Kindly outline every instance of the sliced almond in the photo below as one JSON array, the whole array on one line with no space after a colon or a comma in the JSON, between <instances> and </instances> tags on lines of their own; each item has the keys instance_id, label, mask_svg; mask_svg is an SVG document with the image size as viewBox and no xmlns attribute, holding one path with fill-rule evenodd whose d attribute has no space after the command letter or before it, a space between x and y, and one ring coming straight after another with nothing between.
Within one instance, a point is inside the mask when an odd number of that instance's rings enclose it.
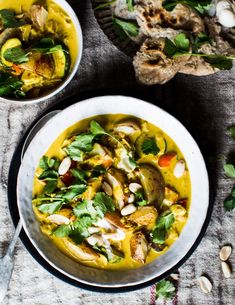
<instances>
[{"instance_id":1,"label":"sliced almond","mask_svg":"<svg viewBox=\"0 0 235 305\"><path fill-rule=\"evenodd\" d=\"M179 273L172 273L170 276L173 280L178 281L179 279Z\"/></svg>"},{"instance_id":2,"label":"sliced almond","mask_svg":"<svg viewBox=\"0 0 235 305\"><path fill-rule=\"evenodd\" d=\"M129 190L133 193L135 193L141 190L142 189L142 185L138 183L130 183L129 186Z\"/></svg>"},{"instance_id":3,"label":"sliced almond","mask_svg":"<svg viewBox=\"0 0 235 305\"><path fill-rule=\"evenodd\" d=\"M127 205L121 210L121 215L124 216L130 215L130 214L134 213L137 209L132 203Z\"/></svg>"},{"instance_id":4,"label":"sliced almond","mask_svg":"<svg viewBox=\"0 0 235 305\"><path fill-rule=\"evenodd\" d=\"M93 226L92 226L87 229L90 234L92 234L100 232L100 228Z\"/></svg>"},{"instance_id":5,"label":"sliced almond","mask_svg":"<svg viewBox=\"0 0 235 305\"><path fill-rule=\"evenodd\" d=\"M229 246L224 246L220 249L220 253L219 254L220 258L222 261L226 261L230 256L232 251L232 247L228 245Z\"/></svg>"},{"instance_id":6,"label":"sliced almond","mask_svg":"<svg viewBox=\"0 0 235 305\"><path fill-rule=\"evenodd\" d=\"M173 171L175 177L178 178L182 177L183 173L184 175L185 169L185 164L184 160L179 160L176 164L174 169L174 173Z\"/></svg>"},{"instance_id":7,"label":"sliced almond","mask_svg":"<svg viewBox=\"0 0 235 305\"><path fill-rule=\"evenodd\" d=\"M58 214L53 214L47 217L47 219L53 223L60 225L63 224L69 224L70 222L69 218L66 217L62 215Z\"/></svg>"},{"instance_id":8,"label":"sliced almond","mask_svg":"<svg viewBox=\"0 0 235 305\"><path fill-rule=\"evenodd\" d=\"M107 239L110 239L114 241L120 241L124 239L125 238L125 234L122 230L118 229L116 232L112 233L110 233L102 234L103 237Z\"/></svg>"},{"instance_id":9,"label":"sliced almond","mask_svg":"<svg viewBox=\"0 0 235 305\"><path fill-rule=\"evenodd\" d=\"M59 169L58 167L58 171L59 175L63 175L67 173L70 168L71 165L71 161L70 157L65 157L67 158L64 158L60 164Z\"/></svg>"},{"instance_id":10,"label":"sliced almond","mask_svg":"<svg viewBox=\"0 0 235 305\"><path fill-rule=\"evenodd\" d=\"M221 261L221 265L223 273L225 278L229 278L231 277L232 271L228 263L227 263L223 261L222 263Z\"/></svg>"},{"instance_id":11,"label":"sliced almond","mask_svg":"<svg viewBox=\"0 0 235 305\"><path fill-rule=\"evenodd\" d=\"M133 203L135 200L135 198L134 194L130 194L129 198L128 199L128 203Z\"/></svg>"},{"instance_id":12,"label":"sliced almond","mask_svg":"<svg viewBox=\"0 0 235 305\"><path fill-rule=\"evenodd\" d=\"M93 246L95 245L99 246L103 245L104 242L102 237L100 235L94 234L90 236L86 239L86 240L89 244Z\"/></svg>"},{"instance_id":13,"label":"sliced almond","mask_svg":"<svg viewBox=\"0 0 235 305\"><path fill-rule=\"evenodd\" d=\"M208 278L204 276L200 276L202 277L199 277L198 281L201 289L204 293L209 293L212 289L212 284Z\"/></svg>"},{"instance_id":14,"label":"sliced almond","mask_svg":"<svg viewBox=\"0 0 235 305\"><path fill-rule=\"evenodd\" d=\"M108 183L104 181L102 184L102 188L104 191L108 196L112 196L113 192L112 188Z\"/></svg>"}]
</instances>

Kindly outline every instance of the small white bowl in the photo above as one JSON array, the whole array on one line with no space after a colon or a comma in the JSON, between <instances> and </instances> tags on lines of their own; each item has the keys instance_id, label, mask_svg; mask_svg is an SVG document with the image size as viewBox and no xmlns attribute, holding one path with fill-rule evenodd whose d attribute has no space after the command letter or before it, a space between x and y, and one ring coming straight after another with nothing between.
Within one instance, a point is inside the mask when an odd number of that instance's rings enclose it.
<instances>
[{"instance_id":1,"label":"small white bowl","mask_svg":"<svg viewBox=\"0 0 235 305\"><path fill-rule=\"evenodd\" d=\"M74 40L74 48L78 49L77 50L77 53L75 61L66 78L60 85L56 87L46 94L36 98L16 99L5 97L0 97L2 99L7 101L8 102L18 102L21 104L31 104L36 103L47 100L48 99L52 97L64 89L72 79L77 71L81 60L83 48L83 38L81 26L78 19L76 14L72 8L68 3L67 1L63 0L53 0L53 2L62 8L65 13L70 17L72 21L76 31L77 39Z\"/></svg>"},{"instance_id":2,"label":"small white bowl","mask_svg":"<svg viewBox=\"0 0 235 305\"><path fill-rule=\"evenodd\" d=\"M29 146L24 156L18 175L17 188L18 208L25 232L41 256L52 266L70 278L87 285L100 289L134 288L138 285L161 278L183 262L196 247L199 242L199 237L208 212L209 202L209 188L207 170L201 153L196 143L192 137L182 124L172 116L158 107L138 99L130 97L118 96L106 96L102 97L98 97L79 102L65 109L51 118L41 130L36 135ZM171 246L167 252L151 263L138 269L122 271L117 271L99 270L81 265L65 255L40 231L39 223L36 219L32 207L32 194L34 175L40 159L44 155L51 145L64 130L70 126L83 119L102 114L117 114L119 113L132 115L146 120L159 127L165 132L175 141L185 158L190 173L192 197L188 220L177 241Z\"/></svg>"}]
</instances>

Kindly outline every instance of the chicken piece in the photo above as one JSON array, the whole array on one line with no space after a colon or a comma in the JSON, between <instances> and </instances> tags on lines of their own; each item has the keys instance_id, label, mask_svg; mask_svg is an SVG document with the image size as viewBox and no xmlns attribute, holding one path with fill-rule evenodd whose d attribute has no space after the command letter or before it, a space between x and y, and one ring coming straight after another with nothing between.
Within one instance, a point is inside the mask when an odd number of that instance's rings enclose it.
<instances>
[{"instance_id":1,"label":"chicken piece","mask_svg":"<svg viewBox=\"0 0 235 305\"><path fill-rule=\"evenodd\" d=\"M179 198L179 194L174 190L171 187L167 186L165 188L165 197L163 201L163 204L169 206L176 202L177 202L178 198Z\"/></svg>"},{"instance_id":2,"label":"chicken piece","mask_svg":"<svg viewBox=\"0 0 235 305\"><path fill-rule=\"evenodd\" d=\"M152 230L155 224L156 224L156 220L158 216L158 213L156 209L152 206L143 206L145 207L140 207L132 214L128 217L128 220L137 224L137 225L142 227L143 226L148 230Z\"/></svg>"},{"instance_id":3,"label":"chicken piece","mask_svg":"<svg viewBox=\"0 0 235 305\"><path fill-rule=\"evenodd\" d=\"M131 257L136 261L143 263L145 263L148 251L148 244L145 236L142 232L138 231L139 232L134 233L130 240Z\"/></svg>"},{"instance_id":4,"label":"chicken piece","mask_svg":"<svg viewBox=\"0 0 235 305\"><path fill-rule=\"evenodd\" d=\"M177 30L185 30L190 31L194 33L199 33L204 31L204 24L203 20L197 12L192 8L188 6L181 4L177 4L173 10L169 11L165 10L162 6L162 0L139 0L136 5L137 15L137 21L141 29L145 35L155 38L164 37L173 38L178 34Z\"/></svg>"},{"instance_id":5,"label":"chicken piece","mask_svg":"<svg viewBox=\"0 0 235 305\"><path fill-rule=\"evenodd\" d=\"M126 229L124 223L121 222L121 215L120 217L119 213L115 212L116 213L106 213L105 215L105 219L110 223L116 227L122 230Z\"/></svg>"},{"instance_id":6,"label":"chicken piece","mask_svg":"<svg viewBox=\"0 0 235 305\"><path fill-rule=\"evenodd\" d=\"M32 5L30 9L30 17L34 26L40 30L44 30L46 23L48 15L48 13L46 9L43 6L39 5Z\"/></svg>"},{"instance_id":7,"label":"chicken piece","mask_svg":"<svg viewBox=\"0 0 235 305\"><path fill-rule=\"evenodd\" d=\"M119 178L118 180L118 175L115 175L115 176L109 173L107 173L106 176L106 178L108 182L111 186L113 190L113 195L115 202L116 208L120 210L124 207L124 199L125 199L123 190L123 186Z\"/></svg>"},{"instance_id":8,"label":"chicken piece","mask_svg":"<svg viewBox=\"0 0 235 305\"><path fill-rule=\"evenodd\" d=\"M100 189L102 182L102 177L99 177L99 178L92 181L88 186L86 190L82 195L82 199L85 200L89 200L93 199L93 198L96 194L99 189Z\"/></svg>"},{"instance_id":9,"label":"chicken piece","mask_svg":"<svg viewBox=\"0 0 235 305\"><path fill-rule=\"evenodd\" d=\"M148 85L159 84L163 84L165 83L175 76L176 73L185 65L190 55L184 55L174 58L168 58L163 52L165 44L165 38L160 38L158 39L147 39L141 47L140 52L137 52L133 62L134 67L137 79L142 83Z\"/></svg>"},{"instance_id":10,"label":"chicken piece","mask_svg":"<svg viewBox=\"0 0 235 305\"><path fill-rule=\"evenodd\" d=\"M89 247L84 243L80 244L79 245L74 243L70 238L64 238L60 240L64 242L63 243L66 249L71 255L77 259L82 262L90 261L94 261L98 259L100 256L99 254Z\"/></svg>"}]
</instances>

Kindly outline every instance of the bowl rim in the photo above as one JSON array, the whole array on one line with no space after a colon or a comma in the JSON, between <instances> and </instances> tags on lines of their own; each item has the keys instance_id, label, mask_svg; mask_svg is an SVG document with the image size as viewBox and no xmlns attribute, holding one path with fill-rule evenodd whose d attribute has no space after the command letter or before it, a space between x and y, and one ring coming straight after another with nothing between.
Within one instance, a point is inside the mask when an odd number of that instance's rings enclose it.
<instances>
[{"instance_id":1,"label":"bowl rim","mask_svg":"<svg viewBox=\"0 0 235 305\"><path fill-rule=\"evenodd\" d=\"M179 260L170 268L164 272L160 276L156 276L143 282L131 284L127 287L131 287L130 291L134 289L133 288L143 284L153 282L157 278L163 278L168 273L169 275L169 270L174 269L183 263L192 253L195 249L199 243L205 231L208 224L211 213L209 198L209 183L207 186L207 203L204 218L197 236L191 245L189 249L180 260ZM163 110L159 107L151 104L142 100L134 99L143 104L145 104L149 107L154 107L153 109L159 108L158 110L177 122L185 131L194 143L196 148L197 148L201 159L202 165L205 167L203 168L206 181L208 182L208 176L204 160L199 148L197 144L191 135L183 125L174 117L167 112ZM44 254L39 251L33 240L32 240L22 217L20 206L18 205L19 210L23 223L24 229L34 246L39 252L43 256L44 260L45 258ZM74 278L73 276L69 275L69 277L74 279L80 283L82 282L83 284L94 287L94 286L89 283L83 282L78 278ZM89 104L89 100L94 102L97 98L96 96L95 98L93 98L76 103L76 104L87 103ZM121 286L116 286L112 287L108 286L100 286L103 288L108 289L120 289ZM106 96L102 97L98 97L98 98L102 98L109 99L118 96ZM58 268L46 258L49 263L58 270ZM129 98L131 97L119 96L119 98ZM69 108L74 107L69 105L65 110ZM93 115L98 115L99 113L94 112ZM62 274L68 274L62 270ZM165 131L162 126L158 126L161 128ZM101 288L99 285L95 285L97 287ZM85 116L82 118L89 117L90 116ZM55 118L54 116L49 122ZM17 186L17 193L19 191ZM46 124L42 129L45 128ZM107 113L106 111L102 113ZM78 121L82 119L81 117ZM183 152L184 156L186 154ZM57 115L56 116L60 115L61 113ZM72 125L74 124L69 124ZM177 141L176 142L178 145Z\"/></svg>"},{"instance_id":2,"label":"bowl rim","mask_svg":"<svg viewBox=\"0 0 235 305\"><path fill-rule=\"evenodd\" d=\"M8 103L14 104L14 103L22 105L31 104L36 104L40 102L44 102L51 98L63 90L71 81L75 75L81 62L83 50L83 37L81 25L77 16L74 10L70 4L65 0L50 0L54 2L64 10L70 17L71 18L75 28L75 30L77 34L77 41L78 53L75 61L74 66L70 73L69 73L65 79L56 89L45 95L37 98L21 99L16 99L4 97L0 97L0 98L3 102L5 101Z\"/></svg>"}]
</instances>

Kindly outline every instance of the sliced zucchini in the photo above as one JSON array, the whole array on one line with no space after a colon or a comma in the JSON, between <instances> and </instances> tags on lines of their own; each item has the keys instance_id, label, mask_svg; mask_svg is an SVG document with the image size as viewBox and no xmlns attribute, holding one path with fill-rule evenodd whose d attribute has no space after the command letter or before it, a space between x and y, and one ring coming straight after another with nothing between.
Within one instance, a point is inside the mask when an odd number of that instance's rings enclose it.
<instances>
[{"instance_id":1,"label":"sliced zucchini","mask_svg":"<svg viewBox=\"0 0 235 305\"><path fill-rule=\"evenodd\" d=\"M22 45L20 40L17 38L10 38L12 39L8 39L3 45L1 49L1 60L4 65L11 67L13 64L12 62L8 61L4 58L4 53L9 49L21 46Z\"/></svg>"},{"instance_id":2,"label":"sliced zucchini","mask_svg":"<svg viewBox=\"0 0 235 305\"><path fill-rule=\"evenodd\" d=\"M155 136L155 137L158 148L160 149L159 154L164 154L167 150L167 143L165 139L162 134L161 135L160 133Z\"/></svg>"},{"instance_id":3,"label":"sliced zucchini","mask_svg":"<svg viewBox=\"0 0 235 305\"><path fill-rule=\"evenodd\" d=\"M35 87L42 87L43 83L43 77L34 73L33 73L29 71L24 71L22 75L21 79L24 83L22 87L22 89L25 93L26 92Z\"/></svg>"},{"instance_id":4,"label":"sliced zucchini","mask_svg":"<svg viewBox=\"0 0 235 305\"><path fill-rule=\"evenodd\" d=\"M54 62L54 69L53 78L63 78L65 76L66 72L66 58L65 54L63 50L60 50L53 52L52 55Z\"/></svg>"}]
</instances>

